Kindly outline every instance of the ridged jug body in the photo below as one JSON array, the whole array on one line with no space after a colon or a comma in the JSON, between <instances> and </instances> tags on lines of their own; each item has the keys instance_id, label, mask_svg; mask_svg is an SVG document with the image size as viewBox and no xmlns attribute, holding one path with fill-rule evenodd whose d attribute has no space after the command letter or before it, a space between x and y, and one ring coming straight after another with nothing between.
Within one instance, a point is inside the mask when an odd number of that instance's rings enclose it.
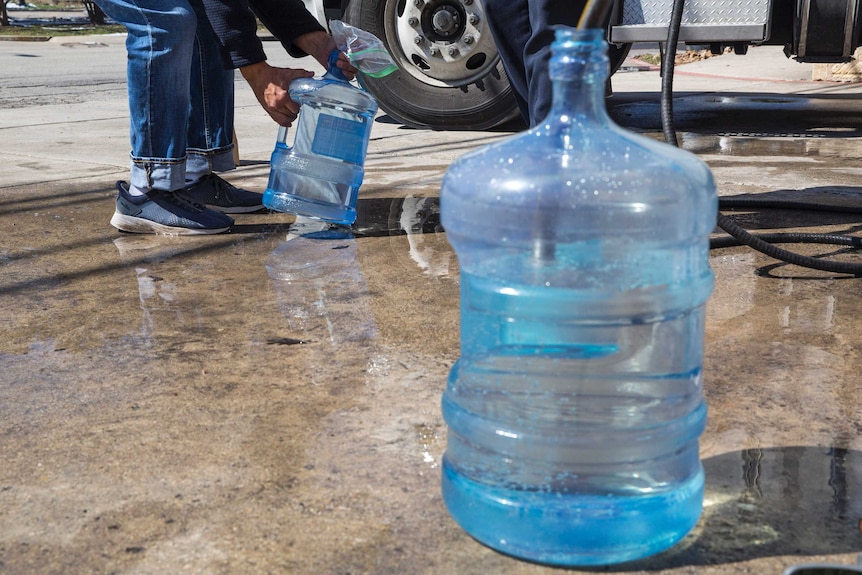
<instances>
[{"instance_id":1,"label":"ridged jug body","mask_svg":"<svg viewBox=\"0 0 862 575\"><path fill-rule=\"evenodd\" d=\"M502 552L538 562L562 565L602 565L640 558L669 548L691 530L701 514L704 480L697 443L707 421L702 385L705 304L714 286L708 260L709 236L716 222L717 200L712 174L703 162L689 153L616 127L605 112L604 91L608 68L601 30L558 29L551 64L555 100L548 118L535 128L462 156L447 171L441 188L441 221L459 260L461 284L461 348L441 401L449 438L443 462L443 496L451 515L473 537Z\"/></svg>"}]
</instances>

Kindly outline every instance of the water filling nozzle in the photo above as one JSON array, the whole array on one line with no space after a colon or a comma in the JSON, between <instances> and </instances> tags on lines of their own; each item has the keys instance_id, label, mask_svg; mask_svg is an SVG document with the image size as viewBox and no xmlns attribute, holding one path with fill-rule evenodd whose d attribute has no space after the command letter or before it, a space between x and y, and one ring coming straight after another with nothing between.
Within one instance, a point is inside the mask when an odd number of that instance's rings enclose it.
<instances>
[{"instance_id":1,"label":"water filling nozzle","mask_svg":"<svg viewBox=\"0 0 862 575\"><path fill-rule=\"evenodd\" d=\"M554 261L556 254L556 243L553 230L556 218L552 215L544 217L547 219L540 228L540 235L535 241L533 248L534 263L540 264ZM577 24L577 29L603 28L614 0L588 0Z\"/></svg>"},{"instance_id":2,"label":"water filling nozzle","mask_svg":"<svg viewBox=\"0 0 862 575\"><path fill-rule=\"evenodd\" d=\"M586 5L577 24L577 29L600 28L604 28L607 17L613 4L613 0L588 0Z\"/></svg>"}]
</instances>

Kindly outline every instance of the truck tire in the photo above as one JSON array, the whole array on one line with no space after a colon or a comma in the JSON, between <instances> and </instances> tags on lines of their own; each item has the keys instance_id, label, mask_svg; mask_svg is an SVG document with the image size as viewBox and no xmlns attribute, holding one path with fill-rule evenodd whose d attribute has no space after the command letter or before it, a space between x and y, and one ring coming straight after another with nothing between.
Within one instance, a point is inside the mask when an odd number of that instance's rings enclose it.
<instances>
[{"instance_id":1,"label":"truck tire","mask_svg":"<svg viewBox=\"0 0 862 575\"><path fill-rule=\"evenodd\" d=\"M517 106L485 19L481 0L351 0L345 14L345 21L373 34L382 40L400 69L384 78L363 77L363 84L376 98L382 110L396 120L411 127L444 130L485 130L519 117Z\"/></svg>"}]
</instances>

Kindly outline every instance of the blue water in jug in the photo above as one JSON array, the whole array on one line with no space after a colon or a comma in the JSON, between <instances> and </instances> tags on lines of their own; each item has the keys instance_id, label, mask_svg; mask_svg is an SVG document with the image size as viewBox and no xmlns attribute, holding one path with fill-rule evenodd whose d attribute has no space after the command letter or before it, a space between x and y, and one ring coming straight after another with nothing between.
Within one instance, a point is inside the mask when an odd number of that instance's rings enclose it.
<instances>
[{"instance_id":1,"label":"blue water in jug","mask_svg":"<svg viewBox=\"0 0 862 575\"><path fill-rule=\"evenodd\" d=\"M702 386L705 305L714 285L708 260L709 236L718 215L714 181L708 167L692 154L619 128L608 117L604 102L608 63L602 31L559 28L552 48L551 73L555 91L551 113L539 126L462 156L448 169L441 187L441 222L458 257L461 277L461 355L452 369L441 403L449 434L442 470L442 491L449 513L472 537L504 553L542 563L565 565L603 565L646 557L673 546L695 526L702 509L704 476L697 443L707 421Z\"/></svg>"},{"instance_id":2,"label":"blue water in jug","mask_svg":"<svg viewBox=\"0 0 862 575\"><path fill-rule=\"evenodd\" d=\"M279 129L275 148L271 157L271 170L263 201L265 207L278 211L292 213L338 224L350 225L355 221L357 196L364 176L364 163L373 119L378 107L374 98L366 92L352 85L336 65L338 54L337 50L330 55L328 70L322 78L299 78L291 82L289 92L291 99L301 104L293 146L288 146L288 129L284 126Z\"/></svg>"}]
</instances>

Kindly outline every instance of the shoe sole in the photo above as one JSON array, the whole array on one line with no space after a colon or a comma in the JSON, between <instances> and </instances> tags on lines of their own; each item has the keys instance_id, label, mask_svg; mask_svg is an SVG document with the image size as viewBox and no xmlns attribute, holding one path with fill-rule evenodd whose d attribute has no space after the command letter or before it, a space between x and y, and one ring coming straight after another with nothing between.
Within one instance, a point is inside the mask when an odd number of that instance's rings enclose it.
<instances>
[{"instance_id":1,"label":"shoe sole","mask_svg":"<svg viewBox=\"0 0 862 575\"><path fill-rule=\"evenodd\" d=\"M232 206L228 207L208 204L204 207L226 214L234 214L258 212L264 210L264 206L262 204L255 206Z\"/></svg>"},{"instance_id":2,"label":"shoe sole","mask_svg":"<svg viewBox=\"0 0 862 575\"><path fill-rule=\"evenodd\" d=\"M121 231L132 233L153 234L173 236L188 235L198 235L217 234L225 232L230 229L230 226L219 228L187 228L163 225L153 221L123 214L115 212L110 221L111 225Z\"/></svg>"}]
</instances>

